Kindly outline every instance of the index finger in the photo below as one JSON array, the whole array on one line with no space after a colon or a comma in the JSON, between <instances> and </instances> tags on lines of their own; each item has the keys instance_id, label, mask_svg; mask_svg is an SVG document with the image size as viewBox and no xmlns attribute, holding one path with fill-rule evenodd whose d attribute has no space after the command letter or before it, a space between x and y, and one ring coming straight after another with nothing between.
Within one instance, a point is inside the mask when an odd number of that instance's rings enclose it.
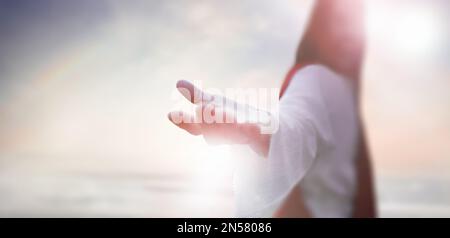
<instances>
[{"instance_id":1,"label":"index finger","mask_svg":"<svg viewBox=\"0 0 450 238\"><path fill-rule=\"evenodd\" d=\"M187 99L191 102L195 104L209 103L210 102L214 100L214 96L205 92L204 92L198 88L190 82L185 80L181 80L177 82L176 86L180 93Z\"/></svg>"}]
</instances>

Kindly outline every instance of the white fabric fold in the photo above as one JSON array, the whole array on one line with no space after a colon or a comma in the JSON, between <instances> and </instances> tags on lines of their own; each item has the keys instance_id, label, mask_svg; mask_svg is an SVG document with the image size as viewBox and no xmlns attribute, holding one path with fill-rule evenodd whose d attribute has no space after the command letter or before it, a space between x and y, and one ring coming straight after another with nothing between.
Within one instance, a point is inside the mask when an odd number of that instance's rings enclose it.
<instances>
[{"instance_id":1,"label":"white fabric fold","mask_svg":"<svg viewBox=\"0 0 450 238\"><path fill-rule=\"evenodd\" d=\"M314 217L347 217L351 215L355 186L355 152L358 129L358 123L357 110L354 89L350 81L323 66L317 65L312 65L299 70L295 75L280 102L279 109L279 130L272 136L268 158L255 158L247 159L246 164L238 171L235 182L237 202L238 216L251 217L271 216L295 185L299 184L307 207Z\"/></svg>"}]
</instances>

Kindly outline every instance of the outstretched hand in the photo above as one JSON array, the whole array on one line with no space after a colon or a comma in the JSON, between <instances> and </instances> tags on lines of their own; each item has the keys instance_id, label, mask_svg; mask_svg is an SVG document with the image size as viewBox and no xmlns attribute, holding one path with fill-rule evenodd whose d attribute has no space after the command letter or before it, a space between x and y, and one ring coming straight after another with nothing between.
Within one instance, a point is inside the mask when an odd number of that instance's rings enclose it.
<instances>
[{"instance_id":1,"label":"outstretched hand","mask_svg":"<svg viewBox=\"0 0 450 238\"><path fill-rule=\"evenodd\" d=\"M182 80L177 82L176 86L178 90L187 100L196 105L195 115L190 115L181 111L174 111L169 113L168 117L170 121L180 128L195 136L202 135L209 144L247 144L256 152L261 155L267 156L269 147L270 135L265 135L261 134L259 125L256 123L245 122L240 124L236 118L236 113L225 109L222 104L216 102L218 98L228 100L222 97L204 92L196 87L192 83Z\"/></svg>"}]
</instances>

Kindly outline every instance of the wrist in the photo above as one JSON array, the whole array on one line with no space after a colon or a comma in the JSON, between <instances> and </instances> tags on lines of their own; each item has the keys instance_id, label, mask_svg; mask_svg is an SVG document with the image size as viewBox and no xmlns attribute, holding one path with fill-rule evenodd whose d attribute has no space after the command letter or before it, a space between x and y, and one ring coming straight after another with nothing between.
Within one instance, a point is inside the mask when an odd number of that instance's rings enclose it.
<instances>
[{"instance_id":1,"label":"wrist","mask_svg":"<svg viewBox=\"0 0 450 238\"><path fill-rule=\"evenodd\" d=\"M243 130L244 131L247 143L256 153L262 156L267 157L268 155L270 145L270 141L271 135L267 134L263 134L262 135L260 126L257 124L242 124Z\"/></svg>"}]
</instances>

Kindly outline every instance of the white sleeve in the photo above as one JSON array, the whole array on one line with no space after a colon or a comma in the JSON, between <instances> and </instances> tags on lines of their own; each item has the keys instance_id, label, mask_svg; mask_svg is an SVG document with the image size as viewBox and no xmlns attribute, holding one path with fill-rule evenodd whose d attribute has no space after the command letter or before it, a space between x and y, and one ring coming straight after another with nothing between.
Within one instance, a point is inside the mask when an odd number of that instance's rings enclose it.
<instances>
[{"instance_id":1,"label":"white sleeve","mask_svg":"<svg viewBox=\"0 0 450 238\"><path fill-rule=\"evenodd\" d=\"M295 186L307 178L307 174L312 172L318 162L327 163L329 161L320 161L326 153L335 151L337 138L334 132L336 121L332 121L332 112L340 108L326 108L331 105L328 100L338 100L342 90L335 91L330 89L335 81L340 82L332 71L322 65L312 65L299 70L294 76L280 102L278 117L279 124L278 131L273 134L271 138L268 159L250 160L249 165L241 172L236 184L237 191L241 191L242 195L238 194L237 201L238 212L242 216L271 216ZM326 179L335 178L332 167L328 168L320 167ZM309 185L319 188L321 184L309 181ZM310 197L317 198L316 194L305 194ZM336 95L327 95L332 92ZM245 186L239 184L244 182Z\"/></svg>"},{"instance_id":2,"label":"white sleeve","mask_svg":"<svg viewBox=\"0 0 450 238\"><path fill-rule=\"evenodd\" d=\"M285 198L295 185L299 183L304 177L313 164L319 153L333 146L333 136L330 122L329 111L326 106L323 93L321 89L321 77L327 77L326 68L321 66L309 66L297 72L291 81L289 87L280 101L279 114L279 129L276 133L272 135L268 159L268 181L270 181L268 188L270 192L271 200L277 201Z\"/></svg>"}]
</instances>

